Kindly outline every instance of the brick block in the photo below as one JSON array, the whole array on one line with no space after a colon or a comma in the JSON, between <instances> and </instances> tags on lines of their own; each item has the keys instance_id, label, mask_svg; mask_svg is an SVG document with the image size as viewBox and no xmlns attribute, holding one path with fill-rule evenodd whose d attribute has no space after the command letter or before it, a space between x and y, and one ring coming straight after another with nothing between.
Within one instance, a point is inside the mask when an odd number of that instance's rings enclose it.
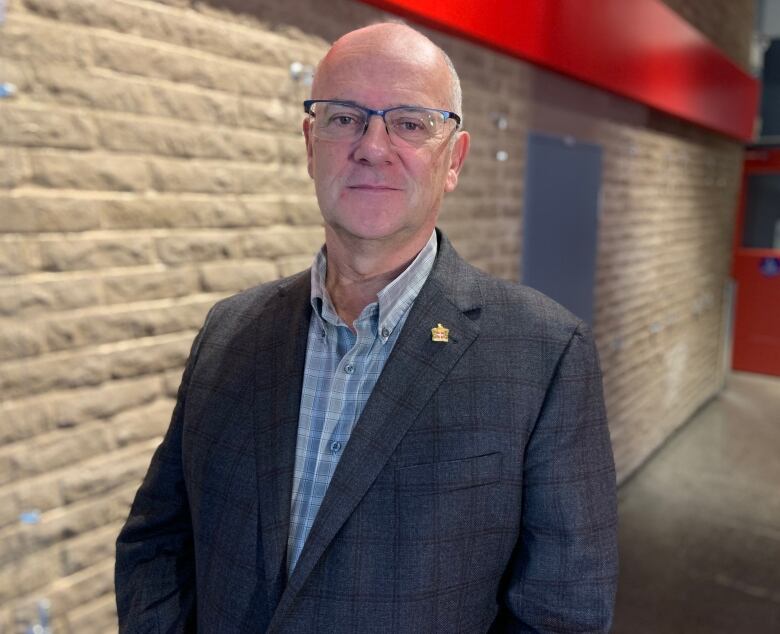
<instances>
[{"instance_id":1,"label":"brick block","mask_svg":"<svg viewBox=\"0 0 780 634\"><path fill-rule=\"evenodd\" d=\"M322 53L320 47L292 43L288 38L268 32L263 32L216 20L192 11L169 11L161 7L133 5L116 2L108 3L92 0L25 0L25 5L29 11L51 19L102 28L124 33L141 33L145 37L262 65L285 66L296 60L312 64L317 62ZM190 8L187 2L174 2L175 7Z\"/></svg>"},{"instance_id":2,"label":"brick block","mask_svg":"<svg viewBox=\"0 0 780 634\"><path fill-rule=\"evenodd\" d=\"M43 514L40 524L33 526L21 526L5 531L5 538L0 546L0 557L5 563L0 569L0 601L7 606L11 599L20 598L36 590L44 589L64 576L63 563L63 547L68 544L67 540L122 521L126 518L130 503L137 487L137 483L112 491L110 495L84 501ZM9 556L15 557L8 561Z\"/></svg>"},{"instance_id":3,"label":"brick block","mask_svg":"<svg viewBox=\"0 0 780 634\"><path fill-rule=\"evenodd\" d=\"M187 192L221 194L236 193L242 191L238 181L235 166L228 162L208 161L191 161L171 159L154 159L149 162L149 167L152 177L153 188L161 192Z\"/></svg>"},{"instance_id":4,"label":"brick block","mask_svg":"<svg viewBox=\"0 0 780 634\"><path fill-rule=\"evenodd\" d=\"M186 334L151 338L128 344L120 344L112 350L105 347L99 351L89 348L81 349L73 353L59 353L26 360L0 363L0 390L7 399L16 399L45 392L60 391L99 385L110 379L123 379L146 374L155 374L174 368L181 368L186 360L194 331Z\"/></svg>"},{"instance_id":5,"label":"brick block","mask_svg":"<svg viewBox=\"0 0 780 634\"><path fill-rule=\"evenodd\" d=\"M113 441L117 447L124 447L157 438L161 439L168 427L171 419L171 415L175 404L174 400L161 399L141 408L118 414L111 422L110 429L113 437Z\"/></svg>"},{"instance_id":6,"label":"brick block","mask_svg":"<svg viewBox=\"0 0 780 634\"><path fill-rule=\"evenodd\" d=\"M41 265L41 256L38 243L32 240L9 237L4 239L0 239L0 275L18 275L39 269Z\"/></svg>"},{"instance_id":7,"label":"brick block","mask_svg":"<svg viewBox=\"0 0 780 634\"><path fill-rule=\"evenodd\" d=\"M152 260L152 245L149 239L136 236L126 236L114 238L77 237L70 239L49 238L40 240L42 268L49 271L60 271L94 269L149 264Z\"/></svg>"},{"instance_id":8,"label":"brick block","mask_svg":"<svg viewBox=\"0 0 780 634\"><path fill-rule=\"evenodd\" d=\"M110 34L101 34L93 37L93 53L96 66L123 73L187 84L239 94L268 98L278 94L279 87L292 82L286 69L263 68L253 64L228 60L204 53L200 53L181 47L164 46L151 42L141 42L136 39Z\"/></svg>"},{"instance_id":9,"label":"brick block","mask_svg":"<svg viewBox=\"0 0 780 634\"><path fill-rule=\"evenodd\" d=\"M172 6L173 7L184 8L188 9L191 8L192 0L156 0L159 4Z\"/></svg>"},{"instance_id":10,"label":"brick block","mask_svg":"<svg viewBox=\"0 0 780 634\"><path fill-rule=\"evenodd\" d=\"M8 65L16 69L16 77L26 82L19 85L20 91L29 93L41 102L83 107L103 111L167 117L179 121L217 122L221 125L263 128L262 120L241 115L240 97L236 95L200 90L192 86L171 84L163 85L152 85L145 77L115 75L110 77L99 75L101 71L75 67L52 62L43 67L36 67L20 62L9 61ZM34 82L28 78L34 74Z\"/></svg>"},{"instance_id":11,"label":"brick block","mask_svg":"<svg viewBox=\"0 0 780 634\"><path fill-rule=\"evenodd\" d=\"M81 634L102 634L109 632L116 631L118 626L117 622L116 605L113 595L108 595L76 608L67 617L71 632L77 632Z\"/></svg>"},{"instance_id":12,"label":"brick block","mask_svg":"<svg viewBox=\"0 0 780 634\"><path fill-rule=\"evenodd\" d=\"M9 563L0 568L0 605L10 605L11 600L22 597L54 581L61 574L61 569L56 548L50 548L27 556L22 559Z\"/></svg>"},{"instance_id":13,"label":"brick block","mask_svg":"<svg viewBox=\"0 0 780 634\"><path fill-rule=\"evenodd\" d=\"M114 151L155 154L162 156L240 160L249 160L261 162L275 162L279 154L277 136L249 130L239 130L209 126L195 126L190 123L154 119L121 117L104 115L97 118L101 146Z\"/></svg>"},{"instance_id":14,"label":"brick block","mask_svg":"<svg viewBox=\"0 0 780 634\"><path fill-rule=\"evenodd\" d=\"M114 578L113 560L107 560L68 576L58 579L48 586L41 590L41 595L46 596L51 602L51 612L55 619L60 619L60 623L52 623L54 632L75 632L67 621L67 615L78 607L89 603L94 599L107 596L113 597ZM110 627L106 627L101 632L109 632L116 631L116 624Z\"/></svg>"},{"instance_id":15,"label":"brick block","mask_svg":"<svg viewBox=\"0 0 780 634\"><path fill-rule=\"evenodd\" d=\"M0 409L0 445L2 445L31 437L55 426L52 421L53 417L49 403L42 399L31 399L20 402L8 401Z\"/></svg>"},{"instance_id":16,"label":"brick block","mask_svg":"<svg viewBox=\"0 0 780 634\"><path fill-rule=\"evenodd\" d=\"M295 135L288 135L280 136L278 140L279 144L279 160L282 164L299 167L305 170L307 158L306 155L305 143L302 133Z\"/></svg>"},{"instance_id":17,"label":"brick block","mask_svg":"<svg viewBox=\"0 0 780 634\"><path fill-rule=\"evenodd\" d=\"M48 474L35 478L21 480L0 489L0 528L18 524L20 514L35 510L44 511L63 505L64 501L57 476L52 476Z\"/></svg>"},{"instance_id":18,"label":"brick block","mask_svg":"<svg viewBox=\"0 0 780 634\"><path fill-rule=\"evenodd\" d=\"M33 62L37 67L52 63L83 67L89 67L92 62L92 54L90 38L85 38L82 31L35 18L14 11L9 13L3 28L3 36L0 40L0 58Z\"/></svg>"},{"instance_id":19,"label":"brick block","mask_svg":"<svg viewBox=\"0 0 780 634\"><path fill-rule=\"evenodd\" d=\"M20 527L32 533L28 538L28 543L45 547L60 544L64 541L114 523L124 521L128 514L131 502L138 487L139 482L132 482L111 490L105 495L85 498L72 504L43 513L39 525ZM58 549L58 560L61 561L61 550Z\"/></svg>"},{"instance_id":20,"label":"brick block","mask_svg":"<svg viewBox=\"0 0 780 634\"><path fill-rule=\"evenodd\" d=\"M244 194L269 194L290 193L301 196L314 195L314 185L303 166L296 167L284 165L279 167L271 166L244 164L234 164L233 169L237 192Z\"/></svg>"},{"instance_id":21,"label":"brick block","mask_svg":"<svg viewBox=\"0 0 780 634\"><path fill-rule=\"evenodd\" d=\"M112 190L125 191L143 191L151 188L151 178L144 158L85 152L68 152L49 150L37 150L30 155L33 183L40 186L67 189Z\"/></svg>"},{"instance_id":22,"label":"brick block","mask_svg":"<svg viewBox=\"0 0 780 634\"><path fill-rule=\"evenodd\" d=\"M184 333L146 339L126 344L120 344L123 348L107 354L105 358L109 373L112 379L122 379L149 374L157 374L172 369L181 370L184 366L196 331L194 329Z\"/></svg>"},{"instance_id":23,"label":"brick block","mask_svg":"<svg viewBox=\"0 0 780 634\"><path fill-rule=\"evenodd\" d=\"M28 151L21 148L4 147L0 149L0 187L5 188L14 188L29 183L33 177L33 170Z\"/></svg>"},{"instance_id":24,"label":"brick block","mask_svg":"<svg viewBox=\"0 0 780 634\"><path fill-rule=\"evenodd\" d=\"M129 77L108 77L92 74L92 70L55 63L35 68L35 76L34 97L43 102L51 102L68 106L85 107L91 109L124 112L137 112L141 114L159 114L154 108L157 103L155 96L155 88L141 79Z\"/></svg>"},{"instance_id":25,"label":"brick block","mask_svg":"<svg viewBox=\"0 0 780 634\"><path fill-rule=\"evenodd\" d=\"M266 260L240 260L221 263L213 263L205 264L200 267L201 282L203 290L209 292L236 292L277 278L277 267L273 262Z\"/></svg>"},{"instance_id":26,"label":"brick block","mask_svg":"<svg viewBox=\"0 0 780 634\"><path fill-rule=\"evenodd\" d=\"M0 410L0 445L24 440L55 429L70 429L91 420L109 418L120 412L152 402L163 393L163 383L160 376L145 376L126 380L118 380L95 387L90 387L7 402ZM164 376L166 391L169 383L168 372ZM170 373L181 375L181 369Z\"/></svg>"},{"instance_id":27,"label":"brick block","mask_svg":"<svg viewBox=\"0 0 780 634\"><path fill-rule=\"evenodd\" d=\"M117 537L123 523L113 523L64 542L62 546L62 564L64 576L70 575L89 567L111 559L115 556L115 546Z\"/></svg>"},{"instance_id":28,"label":"brick block","mask_svg":"<svg viewBox=\"0 0 780 634\"><path fill-rule=\"evenodd\" d=\"M241 196L237 200L244 212L246 220L246 225L256 227L283 223L285 218L284 203L277 195L261 195L259 196Z\"/></svg>"},{"instance_id":29,"label":"brick block","mask_svg":"<svg viewBox=\"0 0 780 634\"><path fill-rule=\"evenodd\" d=\"M35 88L36 82L35 73L33 68L28 62L21 60L13 60L6 58L2 60L4 80L16 86L17 90L19 94L31 94Z\"/></svg>"},{"instance_id":30,"label":"brick block","mask_svg":"<svg viewBox=\"0 0 780 634\"><path fill-rule=\"evenodd\" d=\"M100 214L102 226L108 229L163 228L214 227L236 227L245 226L252 223L241 203L230 196L218 196L165 194L161 196L141 197L130 199L102 200L94 204Z\"/></svg>"},{"instance_id":31,"label":"brick block","mask_svg":"<svg viewBox=\"0 0 780 634\"><path fill-rule=\"evenodd\" d=\"M99 384L108 378L108 370L101 356L93 354L46 355L46 356L20 361L0 363L0 390L6 398L18 398L47 391L68 389Z\"/></svg>"},{"instance_id":32,"label":"brick block","mask_svg":"<svg viewBox=\"0 0 780 634\"><path fill-rule=\"evenodd\" d=\"M8 360L33 356L41 353L46 347L41 333L27 324L5 319L1 319L0 324L0 360Z\"/></svg>"},{"instance_id":33,"label":"brick block","mask_svg":"<svg viewBox=\"0 0 780 634\"><path fill-rule=\"evenodd\" d=\"M298 106L278 98L264 99L248 97L241 97L238 102L238 109L237 124L243 127L269 130L286 134L301 134L303 116L302 109Z\"/></svg>"},{"instance_id":34,"label":"brick block","mask_svg":"<svg viewBox=\"0 0 780 634\"><path fill-rule=\"evenodd\" d=\"M67 315L52 319L42 320L41 324L48 347L52 350L63 350L98 344L186 331L199 328L208 309L215 301L214 297L199 296L183 300L162 300L151 305L129 309L118 307L101 308L74 316Z\"/></svg>"},{"instance_id":35,"label":"brick block","mask_svg":"<svg viewBox=\"0 0 780 634\"><path fill-rule=\"evenodd\" d=\"M135 482L140 483L148 468L153 453L160 441L156 438L147 442L138 443L118 450L94 460L82 463L75 469L71 469L59 474L57 488L61 493L61 498L65 504L72 504L79 501L101 496L128 483ZM52 507L38 506L44 511Z\"/></svg>"},{"instance_id":36,"label":"brick block","mask_svg":"<svg viewBox=\"0 0 780 634\"><path fill-rule=\"evenodd\" d=\"M281 226L247 232L242 236L244 253L248 256L266 259L272 259L284 256L299 255L308 255L312 258L324 241L324 233L321 228L299 227L287 227Z\"/></svg>"},{"instance_id":37,"label":"brick block","mask_svg":"<svg viewBox=\"0 0 780 634\"><path fill-rule=\"evenodd\" d=\"M167 33L173 32L173 42L180 45L260 65L275 67L288 67L293 60L314 65L322 55L322 47L314 47L305 43L291 42L289 38L267 31L261 31L230 23L192 12L181 15L167 15L160 21L167 26ZM171 28L173 20L177 20L178 29ZM156 35L153 37L166 37L166 34Z\"/></svg>"},{"instance_id":38,"label":"brick block","mask_svg":"<svg viewBox=\"0 0 780 634\"><path fill-rule=\"evenodd\" d=\"M14 279L5 283L0 282L0 316L22 318L62 310L68 310L100 304L99 282L92 278L72 278L63 280L44 282L35 282L26 277Z\"/></svg>"},{"instance_id":39,"label":"brick block","mask_svg":"<svg viewBox=\"0 0 780 634\"><path fill-rule=\"evenodd\" d=\"M124 272L105 275L102 279L103 295L107 304L114 304L184 296L196 293L200 290L198 273L194 268L183 268L155 269L133 272ZM2 293L0 289L0 311L2 308Z\"/></svg>"},{"instance_id":40,"label":"brick block","mask_svg":"<svg viewBox=\"0 0 780 634\"><path fill-rule=\"evenodd\" d=\"M170 265L180 264L188 262L197 262L228 259L237 257L240 253L240 243L239 234L232 232L208 232L189 233L179 232L170 237L155 239L155 245L159 259L163 262Z\"/></svg>"},{"instance_id":41,"label":"brick block","mask_svg":"<svg viewBox=\"0 0 780 634\"><path fill-rule=\"evenodd\" d=\"M174 118L180 120L188 120L206 123L219 122L220 125L233 126L240 126L248 128L262 128L260 119L255 123L243 121L240 95L201 90L191 86L170 84L157 86L149 99L141 103L142 108L141 112Z\"/></svg>"},{"instance_id":42,"label":"brick block","mask_svg":"<svg viewBox=\"0 0 780 634\"><path fill-rule=\"evenodd\" d=\"M322 218L319 206L315 197L299 197L285 197L282 204L283 208L283 219L286 224L297 225L314 225L318 226L322 225Z\"/></svg>"},{"instance_id":43,"label":"brick block","mask_svg":"<svg viewBox=\"0 0 780 634\"><path fill-rule=\"evenodd\" d=\"M76 149L90 149L94 147L96 138L96 126L86 113L75 113L45 106L32 106L10 102L4 103L0 102L0 117L3 121L0 131L0 144L16 146L49 147Z\"/></svg>"},{"instance_id":44,"label":"brick block","mask_svg":"<svg viewBox=\"0 0 780 634\"><path fill-rule=\"evenodd\" d=\"M85 200L53 197L11 196L0 194L0 232L18 232L82 231L99 228L99 216L96 209Z\"/></svg>"},{"instance_id":45,"label":"brick block","mask_svg":"<svg viewBox=\"0 0 780 634\"><path fill-rule=\"evenodd\" d=\"M0 448L0 484L4 484L83 460L114 448L114 441L102 423L90 423L75 429L56 430L30 440Z\"/></svg>"}]
</instances>

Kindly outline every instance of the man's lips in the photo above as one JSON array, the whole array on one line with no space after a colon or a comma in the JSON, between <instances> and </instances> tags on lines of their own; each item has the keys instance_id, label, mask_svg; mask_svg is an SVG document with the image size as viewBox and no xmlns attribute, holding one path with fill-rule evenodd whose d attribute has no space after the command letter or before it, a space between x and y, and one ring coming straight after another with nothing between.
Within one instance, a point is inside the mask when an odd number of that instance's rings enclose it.
<instances>
[{"instance_id":1,"label":"man's lips","mask_svg":"<svg viewBox=\"0 0 780 634\"><path fill-rule=\"evenodd\" d=\"M400 189L385 185L359 184L354 185L348 185L348 189L354 189L374 191L397 191Z\"/></svg>"}]
</instances>

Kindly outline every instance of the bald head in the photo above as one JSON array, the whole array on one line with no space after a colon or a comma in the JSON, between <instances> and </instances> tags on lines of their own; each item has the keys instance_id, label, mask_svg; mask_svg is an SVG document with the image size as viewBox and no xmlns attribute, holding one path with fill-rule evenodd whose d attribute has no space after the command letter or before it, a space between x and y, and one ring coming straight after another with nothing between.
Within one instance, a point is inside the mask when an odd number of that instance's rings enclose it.
<instances>
[{"instance_id":1,"label":"bald head","mask_svg":"<svg viewBox=\"0 0 780 634\"><path fill-rule=\"evenodd\" d=\"M397 64L401 66L406 62L413 61L426 69L429 76L421 79L425 81L433 79L444 80L446 92L443 103L419 105L431 105L462 114L462 96L459 78L451 61L444 51L423 34L404 24L392 23L381 23L372 25L347 33L336 41L319 64L315 73L312 88L312 98L335 98L326 94L326 78L336 71L349 72L350 67L355 67L366 60L381 60L386 64Z\"/></svg>"}]
</instances>

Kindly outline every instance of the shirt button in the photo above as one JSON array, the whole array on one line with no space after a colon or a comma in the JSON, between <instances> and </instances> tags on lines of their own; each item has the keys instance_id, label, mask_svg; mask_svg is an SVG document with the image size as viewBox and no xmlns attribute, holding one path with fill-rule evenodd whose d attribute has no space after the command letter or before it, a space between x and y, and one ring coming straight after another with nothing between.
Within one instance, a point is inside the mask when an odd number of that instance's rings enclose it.
<instances>
[{"instance_id":1,"label":"shirt button","mask_svg":"<svg viewBox=\"0 0 780 634\"><path fill-rule=\"evenodd\" d=\"M387 338L390 336L390 332L388 328L384 327L381 331L381 335L383 338Z\"/></svg>"},{"instance_id":2,"label":"shirt button","mask_svg":"<svg viewBox=\"0 0 780 634\"><path fill-rule=\"evenodd\" d=\"M342 447L342 443L339 441L335 441L331 443L331 450L334 454L339 452L340 451Z\"/></svg>"},{"instance_id":3,"label":"shirt button","mask_svg":"<svg viewBox=\"0 0 780 634\"><path fill-rule=\"evenodd\" d=\"M348 374L353 374L354 370L354 365L352 364L347 364L344 369L344 371Z\"/></svg>"}]
</instances>

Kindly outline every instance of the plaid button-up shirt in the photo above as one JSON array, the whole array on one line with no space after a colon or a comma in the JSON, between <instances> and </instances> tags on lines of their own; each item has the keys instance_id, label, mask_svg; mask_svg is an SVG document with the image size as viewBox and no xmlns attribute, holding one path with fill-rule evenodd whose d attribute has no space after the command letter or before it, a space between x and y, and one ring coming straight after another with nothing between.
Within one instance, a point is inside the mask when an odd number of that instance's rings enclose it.
<instances>
[{"instance_id":1,"label":"plaid button-up shirt","mask_svg":"<svg viewBox=\"0 0 780 634\"><path fill-rule=\"evenodd\" d=\"M294 569L334 472L352 432L393 348L412 305L432 268L438 250L435 230L426 245L411 264L401 274L378 293L378 301L366 306L353 324L356 334L338 316L325 287L327 261L324 248L317 254L311 269L311 295L312 313L310 321L300 408L287 554L288 574Z\"/></svg>"}]
</instances>

